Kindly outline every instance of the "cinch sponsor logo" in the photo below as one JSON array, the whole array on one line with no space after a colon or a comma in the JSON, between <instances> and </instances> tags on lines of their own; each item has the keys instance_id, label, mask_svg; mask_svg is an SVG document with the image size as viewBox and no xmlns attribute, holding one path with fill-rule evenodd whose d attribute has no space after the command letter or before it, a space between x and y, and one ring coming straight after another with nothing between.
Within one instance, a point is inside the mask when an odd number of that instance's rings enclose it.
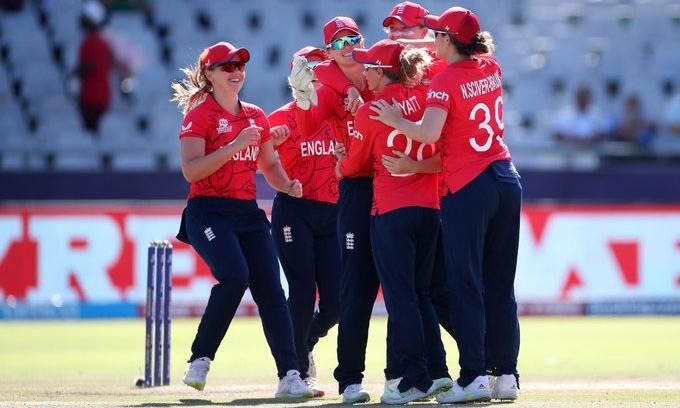
<instances>
[{"instance_id":1,"label":"cinch sponsor logo","mask_svg":"<svg viewBox=\"0 0 680 408\"><path fill-rule=\"evenodd\" d=\"M449 95L447 92L441 91L429 91L427 95L427 100L436 99L443 101L448 101L449 99Z\"/></svg>"},{"instance_id":2,"label":"cinch sponsor logo","mask_svg":"<svg viewBox=\"0 0 680 408\"><path fill-rule=\"evenodd\" d=\"M363 135L359 132L354 129L353 125L353 121L348 121L347 123L347 127L348 135L354 138L361 140L363 140Z\"/></svg>"}]
</instances>

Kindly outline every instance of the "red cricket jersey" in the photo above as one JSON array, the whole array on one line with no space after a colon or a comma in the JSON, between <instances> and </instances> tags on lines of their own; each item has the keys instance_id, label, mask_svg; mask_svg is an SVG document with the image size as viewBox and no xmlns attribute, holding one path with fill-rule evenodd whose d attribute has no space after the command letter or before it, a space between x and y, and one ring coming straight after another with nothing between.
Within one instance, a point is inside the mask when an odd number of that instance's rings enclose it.
<instances>
[{"instance_id":1,"label":"red cricket jersey","mask_svg":"<svg viewBox=\"0 0 680 408\"><path fill-rule=\"evenodd\" d=\"M448 114L441 134L442 170L443 181L441 195L446 195L449 191L455 193L483 172L490 163L499 160L511 160L510 152L503 141L503 110L501 70L495 59L490 54L451 64L441 73L434 78L427 96L427 107L434 107L445 110Z\"/></svg>"},{"instance_id":2,"label":"red cricket jersey","mask_svg":"<svg viewBox=\"0 0 680 408\"><path fill-rule=\"evenodd\" d=\"M399 208L414 206L439 209L438 185L439 175L422 173L395 175L389 173L382 164L382 155L394 156L393 150L402 151L414 160L428 159L436 153L436 144L427 145L410 139L396 130L376 120L370 118L374 113L370 108L370 103L365 103L359 109L355 118L356 130L360 137L354 141L340 167L343 174L351 177L355 174L365 172L367 167L372 170L373 175L374 195L372 215L380 215ZM383 99L391 103L393 98L399 102L404 117L412 121L419 121L424 113L427 88L423 86L408 88L396 83L386 86L376 99Z\"/></svg>"},{"instance_id":3,"label":"red cricket jersey","mask_svg":"<svg viewBox=\"0 0 680 408\"><path fill-rule=\"evenodd\" d=\"M180 139L187 137L197 137L205 140L205 155L209 154L233 141L244 128L255 125L263 128L259 145L255 146L249 146L237 153L219 169L208 177L191 183L188 199L198 196L208 196L252 200L256 199L256 191L255 174L257 167L257 157L260 145L270 139L270 125L264 112L258 106L240 101L241 111L238 115L233 115L222 108L211 95L206 94L199 103L186 114L179 135Z\"/></svg>"},{"instance_id":4,"label":"red cricket jersey","mask_svg":"<svg viewBox=\"0 0 680 408\"><path fill-rule=\"evenodd\" d=\"M113 54L108 42L100 33L93 33L86 37L80 47L79 52L78 63L87 67L87 70L81 78L81 93L80 98L82 102L92 106L103 107L108 107L111 97L111 92L109 82L109 74L113 67Z\"/></svg>"},{"instance_id":5,"label":"red cricket jersey","mask_svg":"<svg viewBox=\"0 0 680 408\"><path fill-rule=\"evenodd\" d=\"M336 162L334 137L330 128L326 122L314 133L309 137L305 137L299 132L295 117L295 102L290 102L269 115L269 120L272 127L280 125L287 125L291 132L289 137L276 148L282 165L290 179L299 179L303 186L303 198L311 200L326 202L336 204L338 197L338 185L335 175L334 169Z\"/></svg>"},{"instance_id":6,"label":"red cricket jersey","mask_svg":"<svg viewBox=\"0 0 680 408\"><path fill-rule=\"evenodd\" d=\"M328 86L322 84L317 87L318 104L306 111L298 108L296 110L296 119L299 130L304 137L310 137L327 121L336 141L342 143L348 148L352 141L356 136L354 129L354 117L350 112L346 111L344 105L345 95L334 90ZM364 101L369 101L373 99L373 93L366 88L361 94ZM337 80L346 79L343 73L338 68L339 76ZM334 61L331 65L337 65Z\"/></svg>"}]
</instances>

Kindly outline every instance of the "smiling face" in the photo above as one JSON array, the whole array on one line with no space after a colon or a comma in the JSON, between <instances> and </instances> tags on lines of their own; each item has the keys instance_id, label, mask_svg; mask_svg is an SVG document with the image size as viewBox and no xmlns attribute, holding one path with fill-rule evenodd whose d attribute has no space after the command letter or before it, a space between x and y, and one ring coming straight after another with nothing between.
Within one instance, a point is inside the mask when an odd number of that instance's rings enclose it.
<instances>
[{"instance_id":1,"label":"smiling face","mask_svg":"<svg viewBox=\"0 0 680 408\"><path fill-rule=\"evenodd\" d=\"M330 47L327 48L327 52L330 58L340 65L353 65L357 64L352 57L352 50L358 48L363 48L363 38L361 41L355 45L351 45L347 42L345 42L341 49L333 49ZM350 30L343 29L337 32L333 38L332 42L347 36L356 36L356 33Z\"/></svg>"},{"instance_id":2,"label":"smiling face","mask_svg":"<svg viewBox=\"0 0 680 408\"><path fill-rule=\"evenodd\" d=\"M382 69L375 67L366 67L364 71L364 75L367 81L367 85L369 90L374 91L379 90L380 83L382 76Z\"/></svg>"},{"instance_id":3,"label":"smiling face","mask_svg":"<svg viewBox=\"0 0 680 408\"><path fill-rule=\"evenodd\" d=\"M391 19L389 26L385 28L389 39L393 40L404 39L424 39L428 32L428 30L425 26L412 26L410 27L395 19Z\"/></svg>"},{"instance_id":4,"label":"smiling face","mask_svg":"<svg viewBox=\"0 0 680 408\"><path fill-rule=\"evenodd\" d=\"M237 54L227 63L218 65L205 71L206 78L210 81L213 86L214 92L227 95L237 95L243 86L246 74L245 73L245 64Z\"/></svg>"}]
</instances>

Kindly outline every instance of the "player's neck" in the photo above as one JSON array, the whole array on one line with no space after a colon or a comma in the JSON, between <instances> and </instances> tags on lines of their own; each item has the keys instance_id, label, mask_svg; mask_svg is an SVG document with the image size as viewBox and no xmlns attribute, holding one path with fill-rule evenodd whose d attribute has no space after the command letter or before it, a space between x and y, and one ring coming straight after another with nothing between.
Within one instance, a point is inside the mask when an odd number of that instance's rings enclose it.
<instances>
[{"instance_id":1,"label":"player's neck","mask_svg":"<svg viewBox=\"0 0 680 408\"><path fill-rule=\"evenodd\" d=\"M226 111L233 115L237 115L240 111L240 106L238 96L237 94L227 94L219 92L214 92L213 97L220 107Z\"/></svg>"},{"instance_id":2,"label":"player's neck","mask_svg":"<svg viewBox=\"0 0 680 408\"><path fill-rule=\"evenodd\" d=\"M366 84L364 74L364 67L360 64L355 64L351 66L340 66L340 68L345 75L353 84L356 88L362 91L366 88Z\"/></svg>"}]
</instances>

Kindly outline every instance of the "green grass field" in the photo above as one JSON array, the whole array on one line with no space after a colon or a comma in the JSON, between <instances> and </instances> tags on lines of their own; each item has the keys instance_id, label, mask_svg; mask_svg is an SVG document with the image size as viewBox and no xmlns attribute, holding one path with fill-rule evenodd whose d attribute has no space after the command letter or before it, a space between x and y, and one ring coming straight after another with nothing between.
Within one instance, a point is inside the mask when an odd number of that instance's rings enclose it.
<instances>
[{"instance_id":1,"label":"green grass field","mask_svg":"<svg viewBox=\"0 0 680 408\"><path fill-rule=\"evenodd\" d=\"M171 386L148 389L135 389L133 381L143 370L144 320L90 321L0 322L0 406L122 406L145 407L198 406L262 406L335 405L340 403L332 373L335 363L335 330L319 343L316 353L320 381L327 393L327 397L303 403L282 403L272 398L276 388L275 367L263 336L259 319L242 318L235 321L227 334L209 374L206 391L198 392L183 385L180 381L198 320L180 319L173 321ZM520 363L522 394L513 407L680 407L680 318L645 317L578 318L525 318L521 319L522 337ZM379 401L383 382L385 318L376 318L372 321L365 383L375 401ZM449 365L454 378L457 371L457 355L454 342L445 334Z\"/></svg>"}]
</instances>

